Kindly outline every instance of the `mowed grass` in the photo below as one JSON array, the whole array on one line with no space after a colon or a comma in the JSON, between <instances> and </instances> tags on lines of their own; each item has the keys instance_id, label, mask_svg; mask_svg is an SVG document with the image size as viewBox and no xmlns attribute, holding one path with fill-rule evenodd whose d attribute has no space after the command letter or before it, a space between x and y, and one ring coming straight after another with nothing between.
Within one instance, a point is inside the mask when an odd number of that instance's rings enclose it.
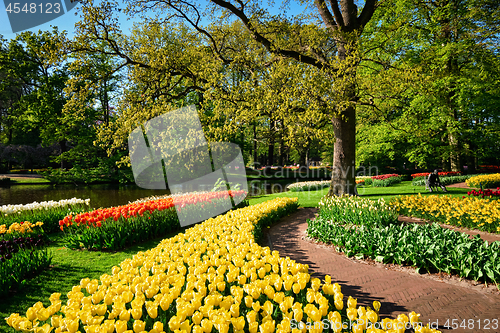
<instances>
[{"instance_id":1,"label":"mowed grass","mask_svg":"<svg viewBox=\"0 0 500 333\"><path fill-rule=\"evenodd\" d=\"M450 195L453 197L458 197L467 196L467 193L470 189L447 187L448 193L444 193L440 188L438 192L429 192L422 186L413 186L411 181L405 181L388 187L386 187L358 186L358 195L374 200L377 200L381 198L387 201L396 196L405 195L418 195L419 193L423 196L434 195ZM249 199L251 205L255 204L278 197L298 197L299 205L302 207L316 207L321 198L328 193L328 188L325 188L318 191L283 192L279 193L269 194L253 197Z\"/></svg>"},{"instance_id":2,"label":"mowed grass","mask_svg":"<svg viewBox=\"0 0 500 333\"><path fill-rule=\"evenodd\" d=\"M12 177L14 178L10 178L10 182L12 185L19 184L32 184L35 183L48 184L52 183L48 180L44 178L26 177Z\"/></svg>"},{"instance_id":3,"label":"mowed grass","mask_svg":"<svg viewBox=\"0 0 500 333\"><path fill-rule=\"evenodd\" d=\"M49 305L48 297L55 292L61 293L61 299L66 300L66 295L74 285L78 285L81 279L86 277L97 280L102 274L111 274L111 268L140 251L145 251L158 245L162 238L135 245L120 252L79 251L71 250L64 247L61 238L63 234L55 234L50 237L54 241L48 248L53 255L51 267L35 277L27 281L23 287L0 299L0 332L9 332L13 331L3 319L14 313L25 315L27 309L38 301L42 301L45 306ZM390 187L380 188L368 187L360 189L360 194L375 200L382 198L389 201L393 196L418 194L427 195L437 194L427 192L424 187L413 187L410 182L403 182ZM316 207L321 198L328 193L328 187L319 191L285 192L258 196L249 198L251 206L277 197L298 197L300 207ZM460 196L467 195L467 189L453 188L448 187L449 195ZM445 195L440 190L437 195ZM167 237L175 236L175 233Z\"/></svg>"}]
</instances>

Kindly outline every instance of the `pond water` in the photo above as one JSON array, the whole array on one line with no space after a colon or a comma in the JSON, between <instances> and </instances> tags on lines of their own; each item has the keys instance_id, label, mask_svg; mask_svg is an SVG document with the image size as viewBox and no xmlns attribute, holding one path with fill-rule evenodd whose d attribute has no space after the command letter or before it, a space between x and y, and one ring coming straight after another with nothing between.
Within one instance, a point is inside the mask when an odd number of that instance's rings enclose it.
<instances>
[{"instance_id":1,"label":"pond water","mask_svg":"<svg viewBox=\"0 0 500 333\"><path fill-rule=\"evenodd\" d=\"M153 190L143 189L133 185L97 184L99 185L82 185L78 186L72 185L15 185L8 187L0 187L0 205L15 204L25 204L37 201L37 202L54 200L69 199L74 197L84 199L90 198L90 206L94 208L123 205L135 200L149 196L170 194L169 190ZM298 181L294 179L287 179L285 180L250 180L248 183L249 195L254 196L271 193L276 193L285 191L287 185Z\"/></svg>"}]
</instances>

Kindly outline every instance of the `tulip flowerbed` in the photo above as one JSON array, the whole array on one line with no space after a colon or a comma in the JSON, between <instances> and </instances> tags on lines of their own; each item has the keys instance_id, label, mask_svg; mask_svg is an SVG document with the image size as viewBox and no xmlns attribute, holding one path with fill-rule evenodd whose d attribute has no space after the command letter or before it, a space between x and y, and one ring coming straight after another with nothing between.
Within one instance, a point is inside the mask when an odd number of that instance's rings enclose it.
<instances>
[{"instance_id":1,"label":"tulip flowerbed","mask_svg":"<svg viewBox=\"0 0 500 333\"><path fill-rule=\"evenodd\" d=\"M347 329L361 332L379 319L380 302L373 302L374 309L358 307L356 300L350 297L345 301L339 285L326 276L323 283L317 278L311 278L307 266L279 256L279 252L258 246L253 235L257 229L270 224L297 208L297 198L278 198L271 201L237 210L210 219L189 229L184 233L163 241L154 249L142 252L114 267L111 275L105 274L98 280L84 279L68 293L68 302L63 306L59 293L54 293L46 303L37 302L22 315L15 313L6 318L8 324L16 331L27 331L35 327L37 332L115 332L119 333L204 332L264 333L273 332L300 332L297 326L307 322L311 332L345 332L341 325L358 319L364 321ZM382 321L386 328L409 325L419 321L418 315L413 312L409 316L401 315L395 320L386 319Z\"/></svg>"},{"instance_id":2,"label":"tulip flowerbed","mask_svg":"<svg viewBox=\"0 0 500 333\"><path fill-rule=\"evenodd\" d=\"M292 192L307 191L316 191L330 186L331 182L329 179L324 181L313 181L299 182L288 185L287 189ZM367 176L356 177L355 183L358 184L371 185L372 177Z\"/></svg>"},{"instance_id":3,"label":"tulip flowerbed","mask_svg":"<svg viewBox=\"0 0 500 333\"><path fill-rule=\"evenodd\" d=\"M176 206L181 210L180 214L196 214L213 212L216 216L217 207L225 203L228 196L243 199L247 193L243 191L227 191L223 192L213 192L197 193L179 196L172 196L162 199L136 202L123 206L100 209L80 214L67 216L58 223L65 234L66 246L73 249L116 250L121 249L132 244L165 235L172 231L180 229ZM242 201L239 207L247 205L247 201Z\"/></svg>"},{"instance_id":4,"label":"tulip flowerbed","mask_svg":"<svg viewBox=\"0 0 500 333\"><path fill-rule=\"evenodd\" d=\"M474 196L484 198L486 197L491 198L500 198L500 187L497 187L497 190L490 190L490 189L475 191L477 190L468 191L467 193L470 197L471 195Z\"/></svg>"},{"instance_id":5,"label":"tulip flowerbed","mask_svg":"<svg viewBox=\"0 0 500 333\"><path fill-rule=\"evenodd\" d=\"M42 222L45 226L43 228L45 232L50 233L57 231L59 227L58 222L71 212L76 213L85 211L89 205L90 199L83 200L81 199L74 198L57 201L33 202L33 203L22 205L8 205L0 206L0 228L7 229L13 224L28 221L34 224L37 222Z\"/></svg>"},{"instance_id":6,"label":"tulip flowerbed","mask_svg":"<svg viewBox=\"0 0 500 333\"><path fill-rule=\"evenodd\" d=\"M403 196L395 198L390 202L399 214L417 217L443 223L471 229L476 229L488 232L496 233L500 233L500 201L496 200L484 199L476 197L467 197L459 198L448 196L428 196L424 197L419 194L415 196Z\"/></svg>"},{"instance_id":7,"label":"tulip flowerbed","mask_svg":"<svg viewBox=\"0 0 500 333\"><path fill-rule=\"evenodd\" d=\"M24 236L27 235L33 236L36 235L43 235L44 233L42 226L43 226L43 222L38 222L34 223L34 224L28 221L20 222L20 223L16 222L12 224L7 229L6 225L0 225L0 239L6 240Z\"/></svg>"},{"instance_id":8,"label":"tulip flowerbed","mask_svg":"<svg viewBox=\"0 0 500 333\"><path fill-rule=\"evenodd\" d=\"M402 181L402 177L400 175L394 174L385 174L383 175L373 176L371 177L373 181L372 184L375 187L387 187L397 183L400 183Z\"/></svg>"},{"instance_id":9,"label":"tulip flowerbed","mask_svg":"<svg viewBox=\"0 0 500 333\"><path fill-rule=\"evenodd\" d=\"M461 175L461 172L455 171L449 171L445 172L438 172L438 175L441 176L457 176ZM428 172L424 173L419 173L413 174L410 176L414 179L415 178L424 177L428 177L430 173Z\"/></svg>"},{"instance_id":10,"label":"tulip flowerbed","mask_svg":"<svg viewBox=\"0 0 500 333\"><path fill-rule=\"evenodd\" d=\"M325 197L319 202L318 207L321 212L321 216L326 219L334 221L342 221L346 223L354 224L358 225L362 224L369 225L380 225L384 226L392 224L396 222L399 214L393 209L382 199L376 201L356 196L336 196L334 197Z\"/></svg>"},{"instance_id":11,"label":"tulip flowerbed","mask_svg":"<svg viewBox=\"0 0 500 333\"><path fill-rule=\"evenodd\" d=\"M314 181L298 182L287 186L287 189L292 192L305 191L314 191L329 187L331 183L332 182L328 180L326 181Z\"/></svg>"},{"instance_id":12,"label":"tulip flowerbed","mask_svg":"<svg viewBox=\"0 0 500 333\"><path fill-rule=\"evenodd\" d=\"M440 181L443 185L447 185L464 182L468 180L470 178L474 176L470 175L464 175L462 176L444 176L440 177ZM426 185L427 177L417 177L412 180L412 185L415 186L424 186Z\"/></svg>"},{"instance_id":13,"label":"tulip flowerbed","mask_svg":"<svg viewBox=\"0 0 500 333\"><path fill-rule=\"evenodd\" d=\"M342 214L334 213L340 210L335 206L342 198L334 201L327 199L321 202L319 216L314 220L308 222L308 236L323 242L332 244L349 256L360 258L368 257L380 262L414 266L419 270L438 271L457 274L462 277L477 280L500 282L500 241L489 244L478 237L471 239L466 234L441 227L437 224L420 225L416 224L408 225L397 223L396 217L393 223L378 223L373 219L366 222L363 218L355 219L345 218ZM373 206L367 205L361 205L356 209L360 216L366 215L370 216ZM354 202L358 200L344 196L343 200ZM390 209L386 214L393 214Z\"/></svg>"},{"instance_id":14,"label":"tulip flowerbed","mask_svg":"<svg viewBox=\"0 0 500 333\"><path fill-rule=\"evenodd\" d=\"M486 188L495 188L500 186L500 172L495 174L484 175L480 175L473 177L469 178L466 182L466 184L470 187L481 188L479 187Z\"/></svg>"},{"instance_id":15,"label":"tulip flowerbed","mask_svg":"<svg viewBox=\"0 0 500 333\"><path fill-rule=\"evenodd\" d=\"M0 296L7 294L12 287L17 287L23 284L25 279L50 265L51 257L46 250L41 249L47 242L47 238L40 234L36 236L20 237L0 241Z\"/></svg>"}]
</instances>

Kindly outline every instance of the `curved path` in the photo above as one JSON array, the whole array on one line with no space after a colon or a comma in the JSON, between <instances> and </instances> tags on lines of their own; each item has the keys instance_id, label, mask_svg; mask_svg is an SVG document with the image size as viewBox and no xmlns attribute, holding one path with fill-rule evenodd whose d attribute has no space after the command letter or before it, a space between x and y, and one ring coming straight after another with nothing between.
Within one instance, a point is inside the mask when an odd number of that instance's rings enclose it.
<instances>
[{"instance_id":1,"label":"curved path","mask_svg":"<svg viewBox=\"0 0 500 333\"><path fill-rule=\"evenodd\" d=\"M370 264L350 259L343 255L337 253L330 247L316 244L304 238L308 220L314 218L317 209L311 208L302 208L295 213L283 219L277 224L268 229L264 239L263 245L279 251L281 256L287 256L301 263L309 265L312 275L321 278L328 274L341 285L343 294L357 298L359 305L370 306L374 300L379 300L382 304L380 316L394 318L399 314L414 311L421 314L422 323L431 323L433 328L438 328L443 332L500 332L500 292L492 287L486 288L482 285L473 286L469 283L448 281L439 281L436 275L418 275L412 270L393 269L389 266L378 264ZM457 323L458 329L447 329L446 324L450 326ZM497 321L497 326L493 325L493 318ZM459 325L470 325L464 329Z\"/></svg>"}]
</instances>

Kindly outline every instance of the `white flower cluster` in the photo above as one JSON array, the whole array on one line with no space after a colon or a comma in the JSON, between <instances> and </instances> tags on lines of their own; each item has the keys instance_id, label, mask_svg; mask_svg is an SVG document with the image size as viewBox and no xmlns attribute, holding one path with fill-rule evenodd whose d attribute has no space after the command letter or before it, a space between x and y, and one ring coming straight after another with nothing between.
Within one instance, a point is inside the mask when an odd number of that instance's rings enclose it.
<instances>
[{"instance_id":1,"label":"white flower cluster","mask_svg":"<svg viewBox=\"0 0 500 333\"><path fill-rule=\"evenodd\" d=\"M67 206L81 204L90 205L90 199L84 199L72 198L70 199L64 199L59 201L55 201L33 202L29 204L21 205L23 204L15 205L6 205L0 206L0 212L6 216L10 214L16 213L20 213L24 211L39 210L43 209L47 210L55 208L59 208Z\"/></svg>"},{"instance_id":2,"label":"white flower cluster","mask_svg":"<svg viewBox=\"0 0 500 333\"><path fill-rule=\"evenodd\" d=\"M287 186L287 189L291 191L298 190L308 190L312 188L317 189L321 189L330 186L331 180L326 180L328 181L315 181L299 182L291 184Z\"/></svg>"}]
</instances>

